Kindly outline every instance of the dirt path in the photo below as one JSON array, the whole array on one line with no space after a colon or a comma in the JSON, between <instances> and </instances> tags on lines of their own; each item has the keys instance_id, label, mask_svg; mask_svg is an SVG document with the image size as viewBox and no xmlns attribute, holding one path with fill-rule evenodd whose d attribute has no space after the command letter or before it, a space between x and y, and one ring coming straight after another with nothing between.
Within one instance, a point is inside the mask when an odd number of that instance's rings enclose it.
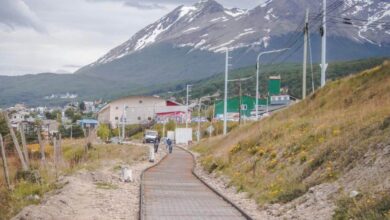
<instances>
[{"instance_id":1,"label":"dirt path","mask_svg":"<svg viewBox=\"0 0 390 220\"><path fill-rule=\"evenodd\" d=\"M73 219L87 220L92 219L137 219L139 211L139 198L140 176L141 172L152 164L145 160L128 166L132 169L134 181L130 183L125 183L120 181L120 169L115 169L120 163L120 161L103 161L100 169L93 171L82 170L71 176L66 176L60 181L67 184L61 189L53 192L46 196L41 204L26 207L16 216L12 219ZM156 156L157 161L161 159L165 153L161 152Z\"/></svg>"}]
</instances>

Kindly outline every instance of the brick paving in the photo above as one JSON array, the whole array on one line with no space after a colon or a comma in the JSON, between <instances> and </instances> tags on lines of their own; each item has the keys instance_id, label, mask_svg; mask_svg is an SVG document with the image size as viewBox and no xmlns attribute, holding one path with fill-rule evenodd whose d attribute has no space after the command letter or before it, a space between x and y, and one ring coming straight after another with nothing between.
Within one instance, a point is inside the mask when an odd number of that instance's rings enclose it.
<instances>
[{"instance_id":1,"label":"brick paving","mask_svg":"<svg viewBox=\"0 0 390 220\"><path fill-rule=\"evenodd\" d=\"M142 215L143 219L149 220L160 219L158 220L189 219L219 219L223 220L236 219L245 219L238 210L225 201L206 186L192 174L192 169L194 161L191 155L187 152L179 148L175 148L172 154L171 154L157 166L145 172L143 179L143 194Z\"/></svg>"}]
</instances>

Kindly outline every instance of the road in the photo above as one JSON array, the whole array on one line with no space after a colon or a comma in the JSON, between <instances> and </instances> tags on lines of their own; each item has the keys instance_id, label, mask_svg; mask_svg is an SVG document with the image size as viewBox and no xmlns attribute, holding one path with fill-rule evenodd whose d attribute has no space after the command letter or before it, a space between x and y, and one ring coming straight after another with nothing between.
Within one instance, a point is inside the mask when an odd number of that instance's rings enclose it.
<instances>
[{"instance_id":1,"label":"road","mask_svg":"<svg viewBox=\"0 0 390 220\"><path fill-rule=\"evenodd\" d=\"M141 204L141 219L151 220L158 219L160 220L165 219L218 219L224 220L231 219L245 219L238 210L212 191L192 174L192 168L194 164L194 160L191 154L179 148L175 148L172 154L165 159L158 165L145 172L142 182L143 186L142 193L143 200Z\"/></svg>"}]
</instances>

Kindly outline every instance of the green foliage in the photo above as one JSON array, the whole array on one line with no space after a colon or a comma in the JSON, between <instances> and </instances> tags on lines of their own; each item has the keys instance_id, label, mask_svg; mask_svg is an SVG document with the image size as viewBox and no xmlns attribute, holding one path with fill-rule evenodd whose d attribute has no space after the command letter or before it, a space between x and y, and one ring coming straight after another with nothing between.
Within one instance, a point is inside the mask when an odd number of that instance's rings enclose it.
<instances>
[{"instance_id":1,"label":"green foliage","mask_svg":"<svg viewBox=\"0 0 390 220\"><path fill-rule=\"evenodd\" d=\"M0 134L2 134L3 138L9 133L9 130L3 114L2 115L0 111Z\"/></svg>"},{"instance_id":2,"label":"green foliage","mask_svg":"<svg viewBox=\"0 0 390 220\"><path fill-rule=\"evenodd\" d=\"M75 113L75 111L71 108L69 108L65 110L65 116L68 118L73 118Z\"/></svg>"},{"instance_id":3,"label":"green foliage","mask_svg":"<svg viewBox=\"0 0 390 220\"><path fill-rule=\"evenodd\" d=\"M46 118L46 119L51 120L56 120L58 119L58 115L61 115L61 112L59 110L55 110L51 112L45 112L44 114Z\"/></svg>"},{"instance_id":4,"label":"green foliage","mask_svg":"<svg viewBox=\"0 0 390 220\"><path fill-rule=\"evenodd\" d=\"M72 138L83 138L84 136L84 132L81 126L77 125L72 125L72 127L69 126L67 129L64 125L60 125L59 127L59 131L61 134L63 138L69 138L72 134Z\"/></svg>"},{"instance_id":5,"label":"green foliage","mask_svg":"<svg viewBox=\"0 0 390 220\"><path fill-rule=\"evenodd\" d=\"M81 111L85 111L86 109L85 103L84 102L80 102L79 107L79 108Z\"/></svg>"},{"instance_id":6,"label":"green foliage","mask_svg":"<svg viewBox=\"0 0 390 220\"><path fill-rule=\"evenodd\" d=\"M108 125L104 124L100 124L97 131L97 135L103 140L107 140L109 138L110 134L110 130Z\"/></svg>"}]
</instances>

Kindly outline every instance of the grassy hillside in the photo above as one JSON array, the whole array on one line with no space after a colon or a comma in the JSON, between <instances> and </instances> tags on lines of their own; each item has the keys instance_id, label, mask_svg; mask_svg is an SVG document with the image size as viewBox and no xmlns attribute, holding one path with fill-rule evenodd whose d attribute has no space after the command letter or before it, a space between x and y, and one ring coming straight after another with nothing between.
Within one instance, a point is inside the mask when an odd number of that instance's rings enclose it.
<instances>
[{"instance_id":1,"label":"grassy hillside","mask_svg":"<svg viewBox=\"0 0 390 220\"><path fill-rule=\"evenodd\" d=\"M306 193L309 188L324 183L333 183L337 182L342 186L334 199L337 205L335 219L382 219L390 217L390 185L385 183L389 181L389 163L379 166L375 165L379 159L389 162L389 155L385 149L389 150L390 140L390 61L381 65L358 74L328 83L326 87L311 95L307 99L260 122L245 126L233 131L226 137L217 137L202 142L193 149L201 153L201 162L206 170L230 177L231 183L240 190L245 191L261 205L271 203L286 203ZM363 194L353 200L347 196L351 185ZM361 175L368 166L371 170L359 178L355 177ZM352 171L357 173L350 181L346 176L351 175Z\"/></svg>"}]
</instances>

